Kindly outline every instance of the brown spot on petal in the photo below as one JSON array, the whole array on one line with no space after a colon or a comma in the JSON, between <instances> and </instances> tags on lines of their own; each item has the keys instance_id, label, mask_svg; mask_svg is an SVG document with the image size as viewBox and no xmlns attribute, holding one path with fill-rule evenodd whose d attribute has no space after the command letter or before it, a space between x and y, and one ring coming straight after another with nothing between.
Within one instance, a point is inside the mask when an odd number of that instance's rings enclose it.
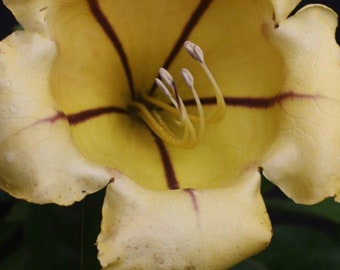
<instances>
[{"instance_id":1,"label":"brown spot on petal","mask_svg":"<svg viewBox=\"0 0 340 270\"><path fill-rule=\"evenodd\" d=\"M153 260L155 264L164 264L164 259L160 256L155 253L153 255Z\"/></svg>"},{"instance_id":2,"label":"brown spot on petal","mask_svg":"<svg viewBox=\"0 0 340 270\"><path fill-rule=\"evenodd\" d=\"M262 176L263 172L263 167L258 167L258 171Z\"/></svg>"},{"instance_id":3,"label":"brown spot on petal","mask_svg":"<svg viewBox=\"0 0 340 270\"><path fill-rule=\"evenodd\" d=\"M48 7L44 7L40 9L39 12L41 12L47 9L48 9Z\"/></svg>"}]
</instances>

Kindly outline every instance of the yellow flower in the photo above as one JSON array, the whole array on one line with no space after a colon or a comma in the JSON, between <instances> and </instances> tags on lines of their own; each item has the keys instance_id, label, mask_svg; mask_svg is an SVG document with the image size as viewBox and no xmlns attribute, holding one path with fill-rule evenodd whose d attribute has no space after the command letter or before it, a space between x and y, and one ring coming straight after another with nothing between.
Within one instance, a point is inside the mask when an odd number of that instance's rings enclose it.
<instances>
[{"instance_id":1,"label":"yellow flower","mask_svg":"<svg viewBox=\"0 0 340 270\"><path fill-rule=\"evenodd\" d=\"M259 191L261 171L297 202L312 203L340 193L338 156L340 129L336 121L340 109L338 105L338 47L333 39L337 18L332 11L321 5L308 6L292 17L286 18L299 1L229 0L156 1L36 0L7 0L7 4L24 28L2 41L0 45L0 187L15 197L38 203L52 202L67 205L108 185L103 210L102 230L98 238L99 259L104 269L226 269L266 247L271 237L270 223ZM187 39L196 43L185 43Z\"/></svg>"}]
</instances>

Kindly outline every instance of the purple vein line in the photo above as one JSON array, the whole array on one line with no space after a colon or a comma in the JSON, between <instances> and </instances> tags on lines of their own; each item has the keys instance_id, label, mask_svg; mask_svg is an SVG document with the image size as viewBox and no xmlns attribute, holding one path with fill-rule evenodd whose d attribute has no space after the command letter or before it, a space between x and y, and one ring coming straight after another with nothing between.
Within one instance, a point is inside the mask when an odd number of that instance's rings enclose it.
<instances>
[{"instance_id":1,"label":"purple vein line","mask_svg":"<svg viewBox=\"0 0 340 270\"><path fill-rule=\"evenodd\" d=\"M164 143L154 132L150 130L150 132L152 135L154 139L154 141L159 151L161 158L164 170L168 188L172 190L177 189L179 189L179 185L171 159L167 149Z\"/></svg>"},{"instance_id":2,"label":"purple vein line","mask_svg":"<svg viewBox=\"0 0 340 270\"><path fill-rule=\"evenodd\" d=\"M225 102L227 106L242 107L253 109L266 109L271 107L277 104L281 104L284 100L301 99L313 99L318 98L321 96L316 96L305 94L301 94L290 91L290 92L281 93L274 96L268 97L224 97ZM206 97L201 99L202 105L216 105L216 97ZM196 105L194 99L189 99L183 101L186 106Z\"/></svg>"},{"instance_id":3,"label":"purple vein line","mask_svg":"<svg viewBox=\"0 0 340 270\"><path fill-rule=\"evenodd\" d=\"M72 114L67 115L66 117L70 125L76 125L86 121L93 118L98 117L105 114L113 114L111 113L126 114L127 116L128 112L124 109L119 107L111 106L107 106L109 107L101 107L82 111Z\"/></svg>"},{"instance_id":4,"label":"purple vein line","mask_svg":"<svg viewBox=\"0 0 340 270\"><path fill-rule=\"evenodd\" d=\"M213 1L214 0L201 0L197 7L196 8L193 12L182 31L174 46L165 61L162 66L163 68L168 69L168 68L174 60L180 50L183 46L184 43L203 15ZM154 83L151 88L149 92L151 96L153 94L156 88L156 84Z\"/></svg>"},{"instance_id":5,"label":"purple vein line","mask_svg":"<svg viewBox=\"0 0 340 270\"><path fill-rule=\"evenodd\" d=\"M301 99L311 99L322 98L322 96L295 93L293 92L286 92L274 96L268 97L224 97L227 106L242 107L252 109L266 109L271 107L277 104L281 104L284 100ZM76 113L65 115L64 113L60 112L50 117L43 119L39 120L36 124L47 122L53 123L58 120L66 118L71 125L76 125L96 117L106 114L113 114L111 113L127 115L129 114L127 110L121 107L113 106L108 106L106 107L101 107L84 110ZM156 143L159 148L161 153L165 154L163 159L168 163L170 159L163 142L153 133L153 137L157 137ZM207 106L216 104L216 97L206 97L201 99L202 104ZM194 100L189 99L184 101L184 104L187 106L195 105L196 104ZM176 176L171 176L170 179L176 179ZM169 176L175 173L170 173L171 169L168 174Z\"/></svg>"},{"instance_id":6,"label":"purple vein line","mask_svg":"<svg viewBox=\"0 0 340 270\"><path fill-rule=\"evenodd\" d=\"M115 48L120 58L124 71L126 75L129 87L130 93L132 99L135 99L135 89L133 81L132 73L130 65L122 44L112 26L103 12L100 7L98 0L87 0L88 4L93 15L104 31L108 37Z\"/></svg>"},{"instance_id":7,"label":"purple vein line","mask_svg":"<svg viewBox=\"0 0 340 270\"><path fill-rule=\"evenodd\" d=\"M191 188L187 188L183 190L187 193L188 193L192 201L193 207L195 211L195 212L199 212L199 207L195 191L196 190Z\"/></svg>"}]
</instances>

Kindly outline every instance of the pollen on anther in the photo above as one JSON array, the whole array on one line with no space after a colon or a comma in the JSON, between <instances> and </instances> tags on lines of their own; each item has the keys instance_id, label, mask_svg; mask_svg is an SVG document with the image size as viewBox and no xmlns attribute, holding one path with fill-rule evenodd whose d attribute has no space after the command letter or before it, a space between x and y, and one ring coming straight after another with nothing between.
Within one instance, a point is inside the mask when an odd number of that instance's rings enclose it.
<instances>
[{"instance_id":1,"label":"pollen on anther","mask_svg":"<svg viewBox=\"0 0 340 270\"><path fill-rule=\"evenodd\" d=\"M156 84L162 91L170 100L173 105L177 108L178 108L178 101L175 100L168 89L160 79L156 78L155 81Z\"/></svg>"},{"instance_id":2,"label":"pollen on anther","mask_svg":"<svg viewBox=\"0 0 340 270\"><path fill-rule=\"evenodd\" d=\"M191 73L188 69L184 68L181 71L182 76L185 82L189 88L192 88L194 83L194 79Z\"/></svg>"},{"instance_id":3,"label":"pollen on anther","mask_svg":"<svg viewBox=\"0 0 340 270\"><path fill-rule=\"evenodd\" d=\"M190 41L186 41L184 44L184 46L186 50L189 54L193 58L201 63L205 62L204 61L204 54L201 48L197 45Z\"/></svg>"},{"instance_id":4,"label":"pollen on anther","mask_svg":"<svg viewBox=\"0 0 340 270\"><path fill-rule=\"evenodd\" d=\"M155 78L155 82L156 84L162 91L166 96L171 97L171 95L170 91L169 91L161 80L157 78Z\"/></svg>"},{"instance_id":5,"label":"pollen on anther","mask_svg":"<svg viewBox=\"0 0 340 270\"><path fill-rule=\"evenodd\" d=\"M173 77L171 75L165 68L160 68L159 71L159 75L164 82L170 87L172 87L174 83Z\"/></svg>"}]
</instances>

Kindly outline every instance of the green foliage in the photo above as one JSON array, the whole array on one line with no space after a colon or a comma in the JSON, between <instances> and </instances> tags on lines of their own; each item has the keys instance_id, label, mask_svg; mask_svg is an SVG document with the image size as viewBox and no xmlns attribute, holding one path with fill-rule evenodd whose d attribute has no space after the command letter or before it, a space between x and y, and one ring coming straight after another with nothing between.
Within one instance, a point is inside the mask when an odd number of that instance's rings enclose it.
<instances>
[{"instance_id":1,"label":"green foliage","mask_svg":"<svg viewBox=\"0 0 340 270\"><path fill-rule=\"evenodd\" d=\"M323 269L328 270L336 270L340 269L340 204L335 202L332 198L326 200L318 204L310 206L295 204L278 191L279 190L264 179L264 186L262 190L264 194L266 205L273 224L273 238L268 248L263 252L232 268L232 270L317 270Z\"/></svg>"},{"instance_id":2,"label":"green foliage","mask_svg":"<svg viewBox=\"0 0 340 270\"><path fill-rule=\"evenodd\" d=\"M100 230L101 208L103 201L103 191L99 193L89 196L83 201L72 206L68 207L62 207L55 205L36 205L14 199L3 193L0 193L0 205L1 210L0 223L0 248L2 251L0 254L0 270L33 270L88 269L90 270L101 269L97 260L97 251L95 245L96 238Z\"/></svg>"}]
</instances>

